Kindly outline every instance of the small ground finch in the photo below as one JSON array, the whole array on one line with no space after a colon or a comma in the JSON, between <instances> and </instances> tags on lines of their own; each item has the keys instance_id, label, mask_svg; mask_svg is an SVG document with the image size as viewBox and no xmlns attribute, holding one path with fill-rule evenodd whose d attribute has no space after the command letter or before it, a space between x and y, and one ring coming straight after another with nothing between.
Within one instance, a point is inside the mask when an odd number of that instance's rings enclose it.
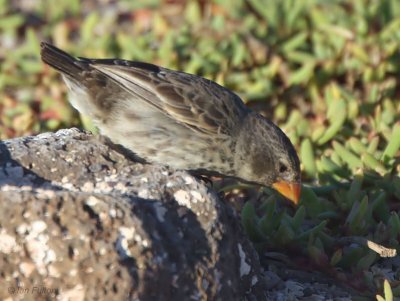
<instances>
[{"instance_id":1,"label":"small ground finch","mask_svg":"<svg viewBox=\"0 0 400 301\"><path fill-rule=\"evenodd\" d=\"M212 81L197 76L160 67L152 64L116 59L96 59L76 58L49 44L41 43L41 55L44 62L61 72L64 80L69 89L70 102L81 113L89 116L104 135L114 143L122 145L147 161L167 165L175 168L239 178L244 181L272 187L296 204L299 200L300 188L300 174L299 159L293 146L285 134L274 124L259 114L250 110L237 95Z\"/></svg>"}]
</instances>

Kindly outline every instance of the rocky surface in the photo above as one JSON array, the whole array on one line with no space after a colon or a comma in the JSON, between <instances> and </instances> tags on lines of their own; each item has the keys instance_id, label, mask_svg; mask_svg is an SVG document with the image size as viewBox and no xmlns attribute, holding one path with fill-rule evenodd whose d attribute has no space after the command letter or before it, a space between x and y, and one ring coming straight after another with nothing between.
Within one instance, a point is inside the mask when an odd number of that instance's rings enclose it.
<instances>
[{"instance_id":1,"label":"rocky surface","mask_svg":"<svg viewBox=\"0 0 400 301\"><path fill-rule=\"evenodd\" d=\"M252 300L266 300L266 281L260 270L258 257L243 232L232 209L204 185L185 172L171 170L164 167L136 163L91 134L74 129L0 142L0 299L5 300Z\"/></svg>"},{"instance_id":2,"label":"rocky surface","mask_svg":"<svg viewBox=\"0 0 400 301\"><path fill-rule=\"evenodd\" d=\"M240 226L234 210L200 181L185 172L141 163L130 159L133 154L127 154L103 139L75 129L20 138L0 142L0 300L217 300L302 300L306 301L323 300L346 301L351 300L349 292L315 272L296 271L283 263L262 261L263 269L253 248Z\"/></svg>"}]
</instances>

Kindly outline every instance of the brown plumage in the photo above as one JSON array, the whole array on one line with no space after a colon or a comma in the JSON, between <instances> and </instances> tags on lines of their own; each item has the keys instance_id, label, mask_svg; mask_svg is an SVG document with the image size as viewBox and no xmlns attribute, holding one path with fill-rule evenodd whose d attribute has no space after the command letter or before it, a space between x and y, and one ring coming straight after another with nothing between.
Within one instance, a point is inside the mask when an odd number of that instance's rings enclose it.
<instances>
[{"instance_id":1,"label":"brown plumage","mask_svg":"<svg viewBox=\"0 0 400 301\"><path fill-rule=\"evenodd\" d=\"M42 43L41 55L44 62L61 72L69 89L70 101L77 110L92 118L102 133L115 143L122 145L147 161L170 166L176 168L235 177L245 181L273 187L297 204L300 191L300 177L299 160L291 142L277 126L262 116L248 109L237 95L212 81L193 75L156 66L151 64L117 59L98 59L76 58L49 44Z\"/></svg>"}]
</instances>

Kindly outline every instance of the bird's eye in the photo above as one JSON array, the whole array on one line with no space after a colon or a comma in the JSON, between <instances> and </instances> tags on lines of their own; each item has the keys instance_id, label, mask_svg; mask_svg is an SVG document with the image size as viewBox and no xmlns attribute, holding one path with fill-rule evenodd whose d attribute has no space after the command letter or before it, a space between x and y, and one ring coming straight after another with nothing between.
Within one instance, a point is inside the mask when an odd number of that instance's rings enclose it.
<instances>
[{"instance_id":1,"label":"bird's eye","mask_svg":"<svg viewBox=\"0 0 400 301\"><path fill-rule=\"evenodd\" d=\"M279 167L279 171L281 174L286 172L288 169L288 168L284 163L280 163Z\"/></svg>"}]
</instances>

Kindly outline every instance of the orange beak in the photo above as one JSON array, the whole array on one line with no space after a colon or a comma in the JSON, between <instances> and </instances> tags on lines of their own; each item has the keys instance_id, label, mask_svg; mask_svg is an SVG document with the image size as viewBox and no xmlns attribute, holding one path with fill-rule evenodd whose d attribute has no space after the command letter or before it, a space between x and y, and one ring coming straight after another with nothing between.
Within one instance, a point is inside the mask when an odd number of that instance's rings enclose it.
<instances>
[{"instance_id":1,"label":"orange beak","mask_svg":"<svg viewBox=\"0 0 400 301\"><path fill-rule=\"evenodd\" d=\"M301 184L299 183L290 183L282 181L277 182L273 183L272 187L295 204L296 205L298 204L300 197L301 188Z\"/></svg>"}]
</instances>

